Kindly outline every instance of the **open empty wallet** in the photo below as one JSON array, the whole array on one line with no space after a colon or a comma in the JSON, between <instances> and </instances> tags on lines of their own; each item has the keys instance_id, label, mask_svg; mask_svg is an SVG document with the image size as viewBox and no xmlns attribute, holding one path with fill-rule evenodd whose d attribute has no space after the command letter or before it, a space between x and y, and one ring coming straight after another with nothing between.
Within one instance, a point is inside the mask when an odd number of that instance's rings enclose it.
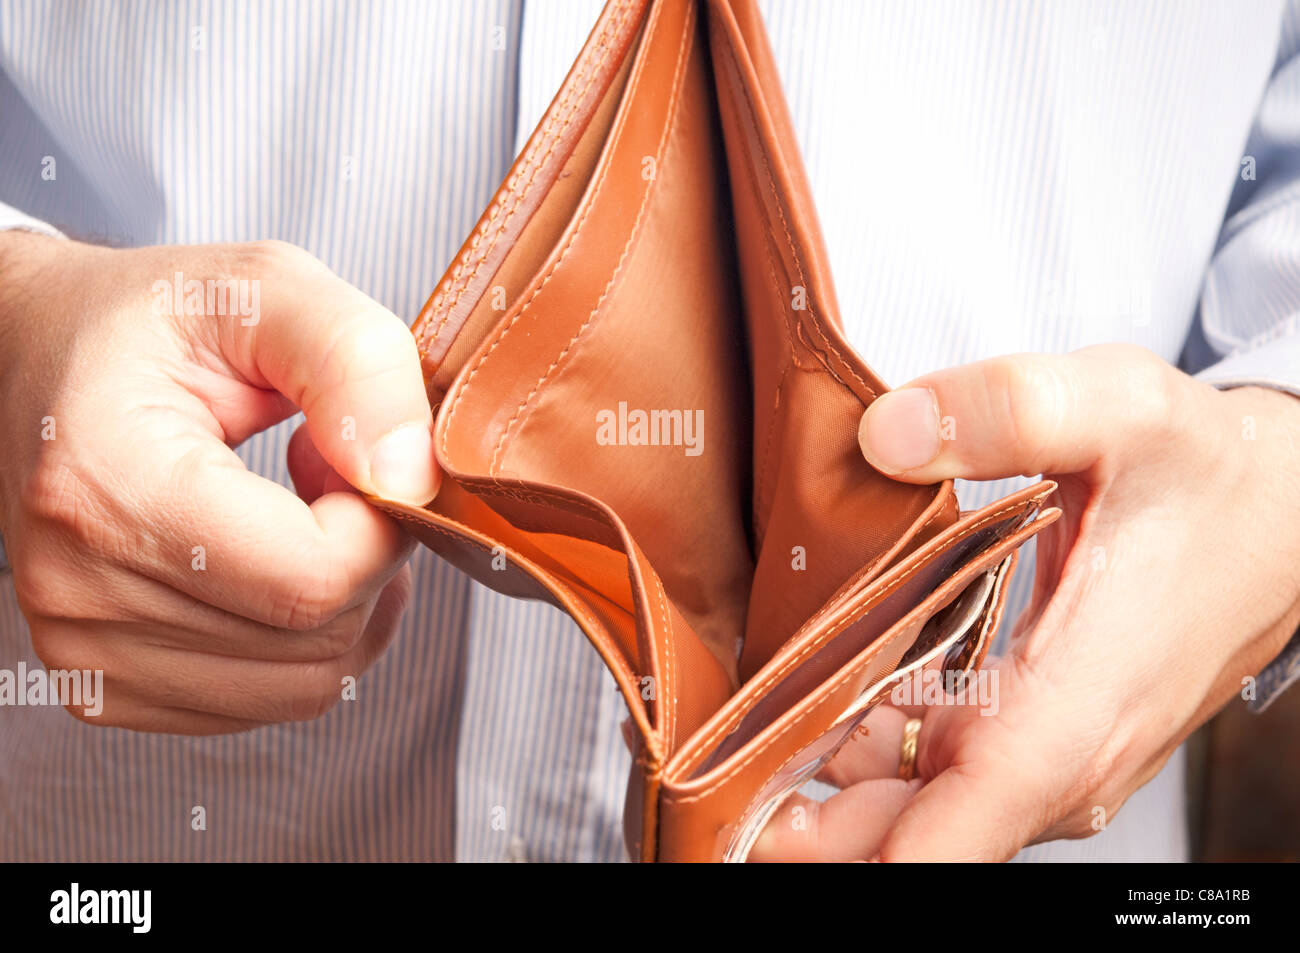
<instances>
[{"instance_id":1,"label":"open empty wallet","mask_svg":"<svg viewBox=\"0 0 1300 953\"><path fill-rule=\"evenodd\" d=\"M862 411L886 388L843 338L826 256L761 17L753 0L610 0L549 109L413 326L435 415L435 452L445 475L438 497L425 508L374 501L441 556L499 593L550 601L572 617L608 665L631 711L624 731L634 755L625 808L625 839L633 859L671 861L742 860L782 802L818 770L898 681L925 666L963 673L979 665L997 625L1017 547L1060 513L1044 504L1054 485L1042 482L971 514L959 512L951 482L920 487L888 479L864 462L856 438Z\"/></svg>"}]
</instances>

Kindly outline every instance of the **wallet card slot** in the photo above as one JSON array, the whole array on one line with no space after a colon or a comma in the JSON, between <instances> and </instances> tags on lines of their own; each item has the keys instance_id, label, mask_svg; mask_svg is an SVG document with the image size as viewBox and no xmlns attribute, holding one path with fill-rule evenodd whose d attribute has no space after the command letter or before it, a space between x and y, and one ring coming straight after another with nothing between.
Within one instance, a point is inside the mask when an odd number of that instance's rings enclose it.
<instances>
[{"instance_id":1,"label":"wallet card slot","mask_svg":"<svg viewBox=\"0 0 1300 953\"><path fill-rule=\"evenodd\" d=\"M949 658L967 655L966 645L974 646L986 639L986 621L995 611L999 590L1015 558L1014 553L1005 558L997 567L978 576L951 605L930 617L889 677L870 686L837 718L825 733L800 750L782 766L752 800L738 822L721 860L728 863L744 862L765 826L788 797L820 772L897 682L937 661L947 652Z\"/></svg>"},{"instance_id":2,"label":"wallet card slot","mask_svg":"<svg viewBox=\"0 0 1300 953\"><path fill-rule=\"evenodd\" d=\"M790 789L774 790L773 781L788 780L803 767L812 772L849 734L857 721L907 673L909 666L924 666L944 657L945 664L974 663L979 653L953 652L929 623L944 614L984 575L995 568L999 577L975 626L970 629L985 643L1001 612L1006 589L1002 581L1013 565L1015 550L1061 514L1055 507L1039 511L1037 519L1022 526L1020 520L1030 520L1053 485L1044 484L1017 495L967 518L948 534L887 572L864 599L848 612L837 606L832 617L812 620L797 645L785 648L768 674L774 681L847 629L864 620L887 596L964 538L1003 522L1021 526L977 551L843 666L820 681L808 693L723 760L711 759L713 750L768 691L772 683L748 685L666 767L660 802L660 846L678 860L718 860L724 857L742 829L741 819L772 808ZM715 761L707 771L697 770L704 761Z\"/></svg>"},{"instance_id":3,"label":"wallet card slot","mask_svg":"<svg viewBox=\"0 0 1300 953\"><path fill-rule=\"evenodd\" d=\"M756 701L753 707L695 771L696 776L706 773L751 741L857 655L876 641L960 568L1019 527L1025 518L1022 513L993 523L968 536L917 569L909 578L833 638L821 644L815 652L808 652L802 662L787 672ZM869 590L861 594L864 601L871 598Z\"/></svg>"},{"instance_id":4,"label":"wallet card slot","mask_svg":"<svg viewBox=\"0 0 1300 953\"><path fill-rule=\"evenodd\" d=\"M955 577L1016 534L1030 535L1059 516L1059 510L1039 511L1056 485L1046 480L969 514L891 567L870 584L846 596L838 596L813 615L790 642L728 702L687 751L683 751L675 771L685 778L707 773L700 765L717 765L804 702L824 680L839 671L855 654L871 649L902 618ZM1037 514L1039 518L1032 531L1024 525Z\"/></svg>"}]
</instances>

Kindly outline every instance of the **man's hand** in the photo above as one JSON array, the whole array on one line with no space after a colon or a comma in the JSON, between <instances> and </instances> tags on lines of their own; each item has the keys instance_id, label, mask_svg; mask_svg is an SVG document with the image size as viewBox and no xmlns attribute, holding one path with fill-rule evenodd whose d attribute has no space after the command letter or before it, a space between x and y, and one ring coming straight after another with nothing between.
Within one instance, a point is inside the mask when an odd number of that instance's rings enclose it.
<instances>
[{"instance_id":1,"label":"man's hand","mask_svg":"<svg viewBox=\"0 0 1300 953\"><path fill-rule=\"evenodd\" d=\"M49 668L104 671L103 712L95 717L70 709L90 723L178 733L214 733L319 716L339 700L345 676L360 676L388 644L409 594L408 539L349 486L420 505L437 493L430 414L413 341L403 322L293 245L274 243L111 250L27 234L4 233L0 243L0 527L35 650ZM231 448L295 411L303 409L308 423L291 440L289 465L300 496L249 472Z\"/></svg>"},{"instance_id":2,"label":"man's hand","mask_svg":"<svg viewBox=\"0 0 1300 953\"><path fill-rule=\"evenodd\" d=\"M1217 392L1137 347L1092 347L1061 358L1026 354L933 373L879 399L864 416L860 433L864 453L875 467L911 483L953 478L987 479L1043 473L1058 482L1063 518L1039 535L1034 597L997 668L997 715L987 718L974 706L941 705L911 713L884 706L869 718L869 737L852 739L829 765L825 777L843 790L821 805L800 799L807 825L791 825L789 807L779 811L753 853L753 859L1005 860L1034 841L1091 836L1163 765L1182 740L1243 688L1283 648L1300 619L1300 400L1258 387ZM915 782L896 780L902 727L908 714L923 715Z\"/></svg>"}]
</instances>

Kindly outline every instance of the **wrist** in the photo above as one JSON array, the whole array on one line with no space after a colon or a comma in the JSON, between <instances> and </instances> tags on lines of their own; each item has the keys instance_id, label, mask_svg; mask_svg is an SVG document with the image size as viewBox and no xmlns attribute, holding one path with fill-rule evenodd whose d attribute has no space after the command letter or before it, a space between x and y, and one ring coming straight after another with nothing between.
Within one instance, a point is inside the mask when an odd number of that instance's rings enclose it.
<instances>
[{"instance_id":1,"label":"wrist","mask_svg":"<svg viewBox=\"0 0 1300 953\"><path fill-rule=\"evenodd\" d=\"M1256 483L1263 495L1259 504L1271 536L1271 559L1282 572L1280 583L1285 589L1292 609L1291 622L1285 625L1279 649L1293 636L1300 619L1300 498L1293 490L1295 475L1300 472L1300 398L1284 390L1252 385L1222 391L1222 396L1233 405L1242 448L1251 460L1250 479Z\"/></svg>"},{"instance_id":2,"label":"wrist","mask_svg":"<svg viewBox=\"0 0 1300 953\"><path fill-rule=\"evenodd\" d=\"M66 249L76 243L42 234L20 229L0 230L0 334L10 331L18 317L38 298L39 286L34 284L60 253L66 254Z\"/></svg>"},{"instance_id":3,"label":"wrist","mask_svg":"<svg viewBox=\"0 0 1300 953\"><path fill-rule=\"evenodd\" d=\"M14 362L22 349L24 316L39 310L42 299L59 290L52 268L56 261L79 243L21 229L0 230L0 379L11 379Z\"/></svg>"},{"instance_id":4,"label":"wrist","mask_svg":"<svg viewBox=\"0 0 1300 953\"><path fill-rule=\"evenodd\" d=\"M0 285L7 284L11 273L15 269L20 269L26 263L52 253L62 245L66 247L68 240L55 237L21 228L0 229Z\"/></svg>"},{"instance_id":5,"label":"wrist","mask_svg":"<svg viewBox=\"0 0 1300 953\"><path fill-rule=\"evenodd\" d=\"M1291 478L1300 471L1300 398L1280 389L1251 385L1218 391L1227 409L1226 430L1229 444L1226 451L1249 458L1250 476L1276 485L1285 483L1284 477ZM1300 509L1300 498L1294 504Z\"/></svg>"}]
</instances>

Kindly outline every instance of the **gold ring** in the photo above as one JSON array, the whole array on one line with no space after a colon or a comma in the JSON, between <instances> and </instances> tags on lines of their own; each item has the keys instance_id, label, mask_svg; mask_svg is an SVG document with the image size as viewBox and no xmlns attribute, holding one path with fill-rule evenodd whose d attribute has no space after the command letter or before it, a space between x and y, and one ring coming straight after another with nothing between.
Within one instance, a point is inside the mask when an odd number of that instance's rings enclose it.
<instances>
[{"instance_id":1,"label":"gold ring","mask_svg":"<svg viewBox=\"0 0 1300 953\"><path fill-rule=\"evenodd\" d=\"M905 724L903 731L898 772L898 777L903 780L910 781L915 777L915 773L919 734L922 726L922 720L918 718L911 718Z\"/></svg>"}]
</instances>

